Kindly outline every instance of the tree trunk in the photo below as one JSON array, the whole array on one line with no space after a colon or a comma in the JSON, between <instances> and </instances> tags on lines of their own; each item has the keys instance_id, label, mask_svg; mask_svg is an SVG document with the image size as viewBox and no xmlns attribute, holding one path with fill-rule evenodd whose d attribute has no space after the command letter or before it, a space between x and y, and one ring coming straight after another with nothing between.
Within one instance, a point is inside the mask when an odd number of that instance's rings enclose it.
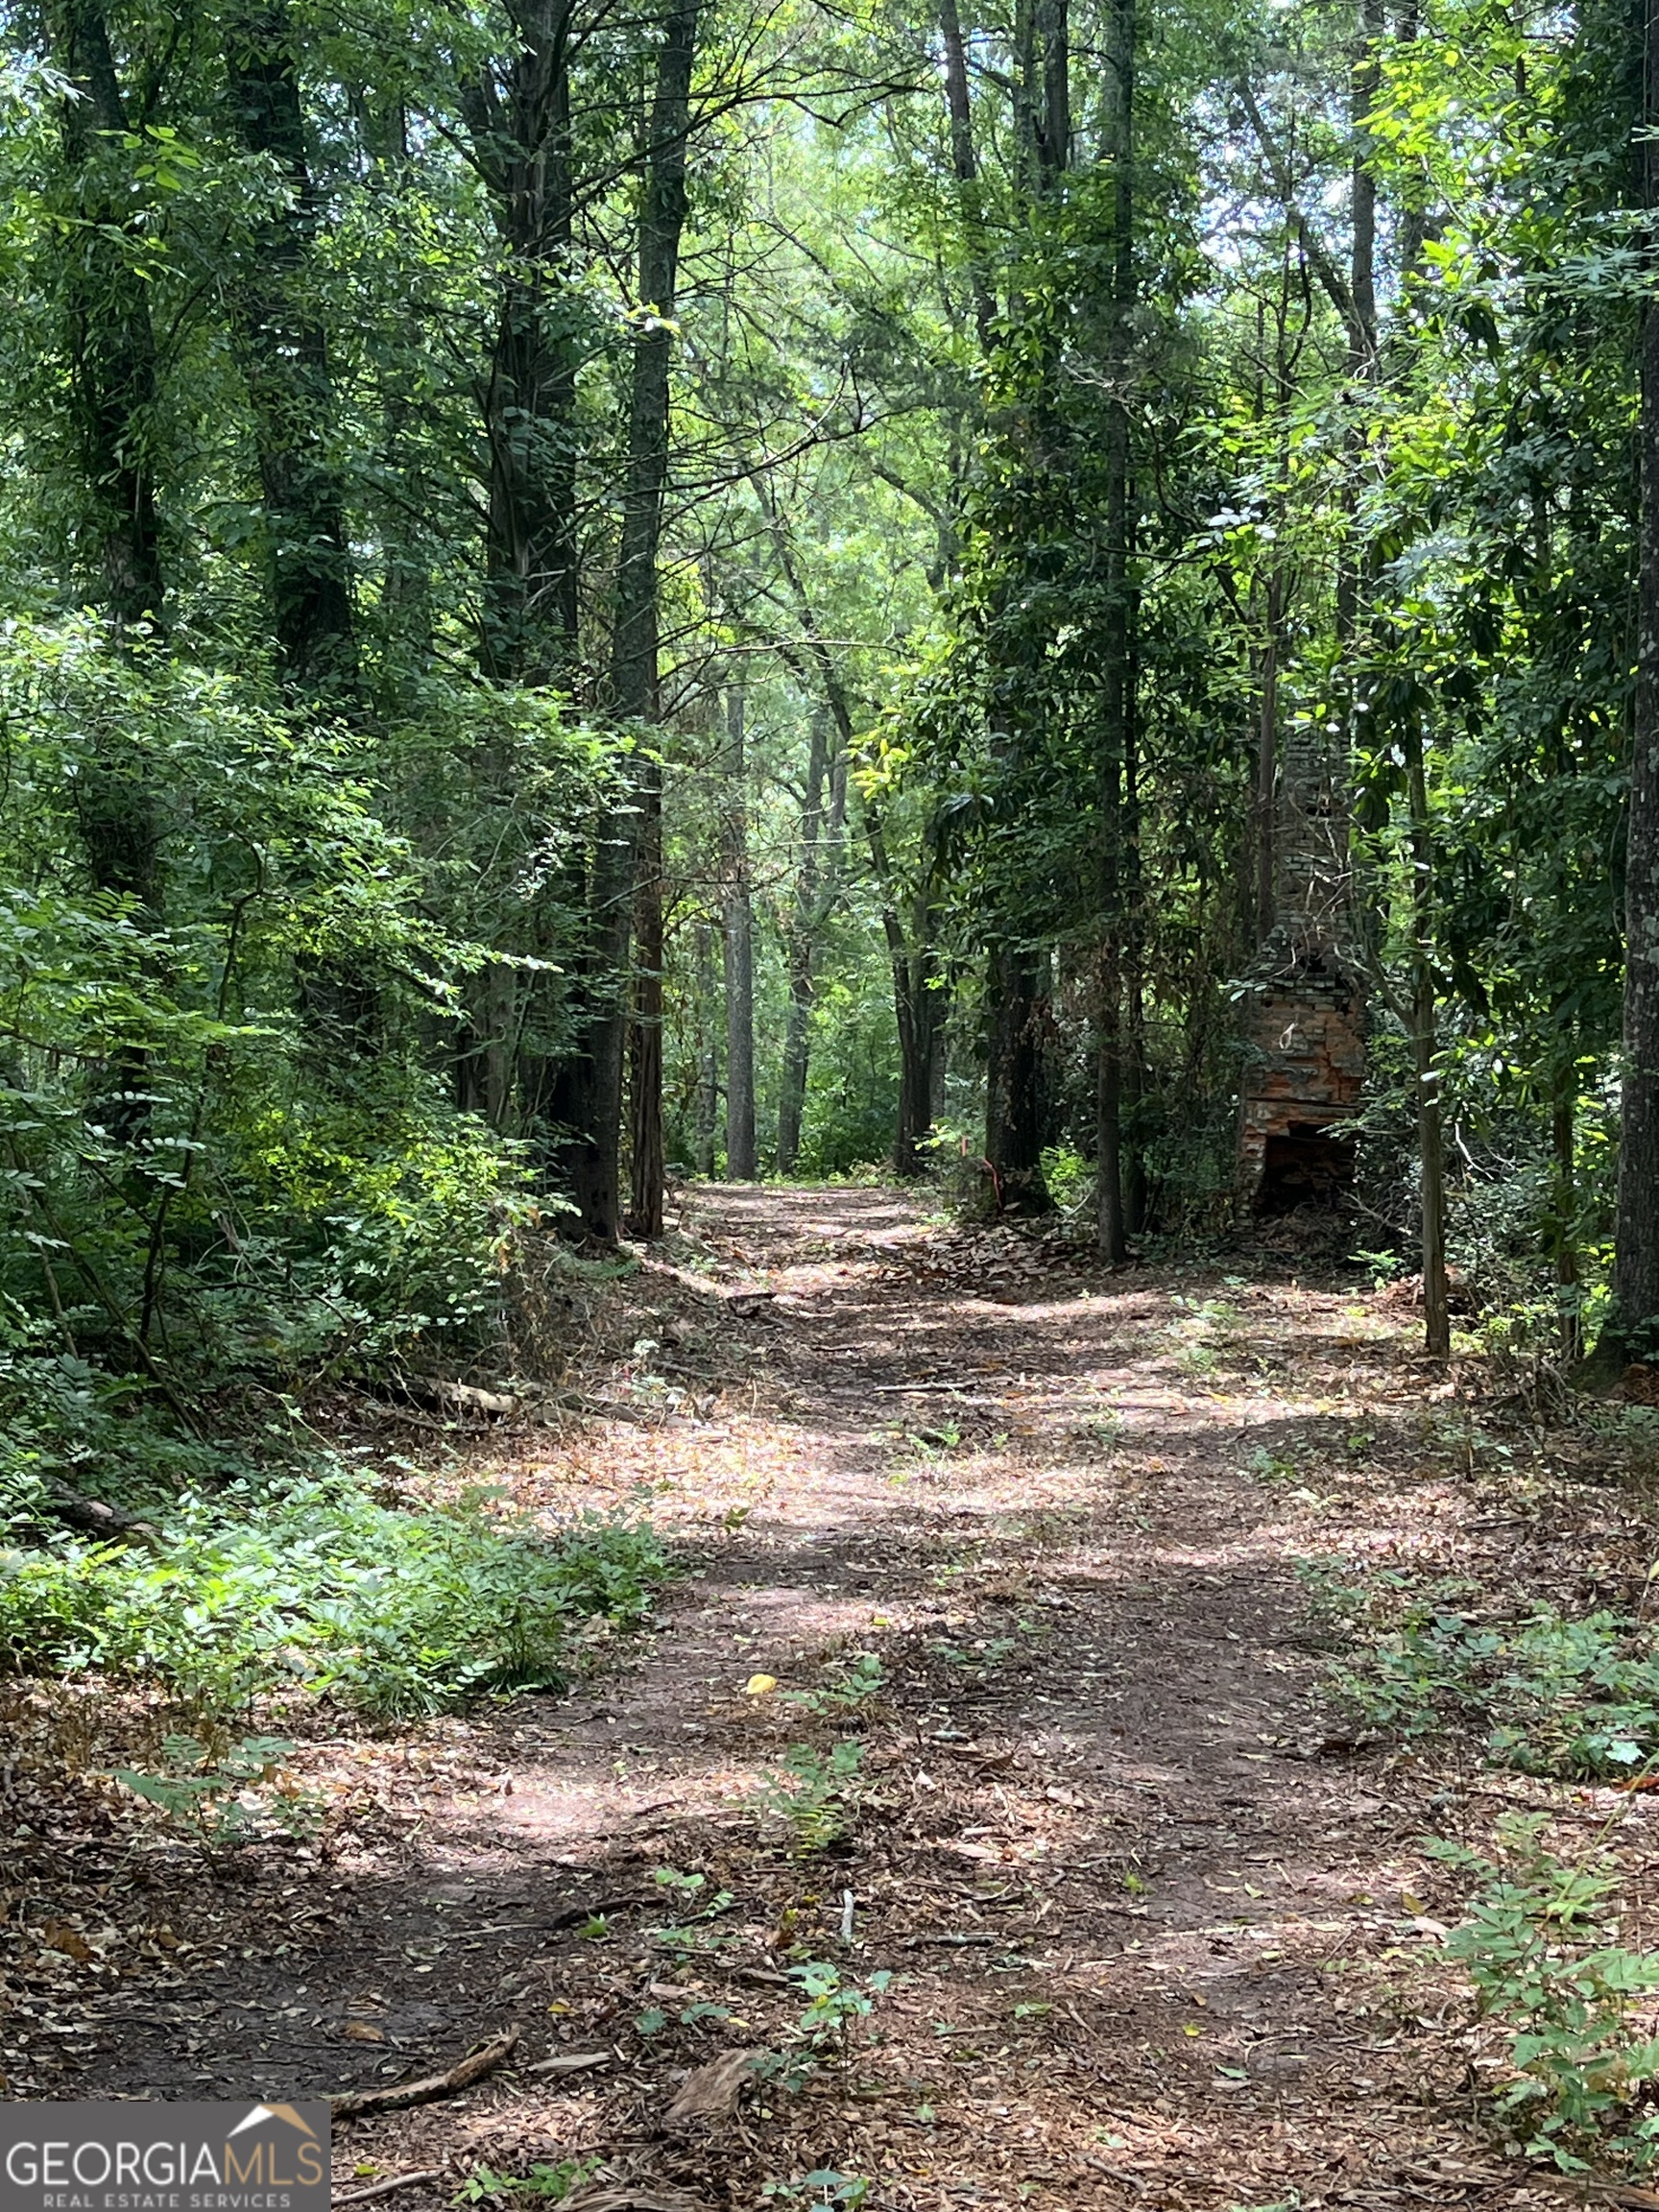
<instances>
[{"instance_id":1,"label":"tree trunk","mask_svg":"<svg viewBox=\"0 0 1659 2212\"><path fill-rule=\"evenodd\" d=\"M662 1106L662 1029L664 1010L664 950L662 811L662 773L660 758L643 761L638 781L639 815L636 917L635 1003L630 1035L631 1190L627 1227L635 1238L660 1239L664 1228L665 1168Z\"/></svg>"},{"instance_id":2,"label":"tree trunk","mask_svg":"<svg viewBox=\"0 0 1659 2212\"><path fill-rule=\"evenodd\" d=\"M966 51L957 0L939 0L939 16L945 61L945 86L950 124L952 164L967 248L968 268L976 331L982 351L989 355L993 342L995 302L989 279L982 198L974 135L970 84L966 65Z\"/></svg>"},{"instance_id":3,"label":"tree trunk","mask_svg":"<svg viewBox=\"0 0 1659 2212\"><path fill-rule=\"evenodd\" d=\"M1575 1116L1576 1071L1574 1060L1569 1056L1558 1059L1551 1073L1551 1137L1552 1175L1551 1236L1560 1308L1559 1341L1563 1358L1575 1361L1583 1349L1578 1290L1580 1276L1576 1244L1577 1196L1575 1169Z\"/></svg>"},{"instance_id":4,"label":"tree trunk","mask_svg":"<svg viewBox=\"0 0 1659 2212\"><path fill-rule=\"evenodd\" d=\"M322 217L307 160L294 31L286 0L263 0L233 12L226 26L225 55L231 113L243 149L275 167L287 193L283 205L260 223L235 289L236 322L255 435L263 499L273 624L283 681L301 690L346 702L355 698L358 683L344 489L330 451L334 400L325 329L308 298L310 245Z\"/></svg>"},{"instance_id":5,"label":"tree trunk","mask_svg":"<svg viewBox=\"0 0 1659 2212\"><path fill-rule=\"evenodd\" d=\"M1259 946L1271 933L1276 916L1275 878L1278 763L1278 687L1280 635L1283 608L1283 583L1278 571L1272 572L1266 583L1265 633L1260 677L1257 796L1256 934Z\"/></svg>"},{"instance_id":6,"label":"tree trunk","mask_svg":"<svg viewBox=\"0 0 1659 2212\"><path fill-rule=\"evenodd\" d=\"M60 110L69 246L64 257L66 388L85 501L78 540L90 594L102 607L117 651L135 651L142 637L163 637L167 609L153 465L157 377L149 295L126 234L132 220L110 164L128 133L127 115L102 9L92 0L64 0L48 17L52 58L70 88ZM148 768L120 728L103 728L75 785L75 808L90 878L98 891L129 902L140 929L160 924L163 904L160 823ZM119 1139L135 1142L149 1124L147 1051L135 1043L114 1052L94 1115Z\"/></svg>"},{"instance_id":7,"label":"tree trunk","mask_svg":"<svg viewBox=\"0 0 1659 2212\"><path fill-rule=\"evenodd\" d=\"M1432 828L1428 805L1423 730L1419 713L1412 710L1407 743L1407 770L1410 833L1412 941L1411 1047L1417 1097L1421 1191L1421 1242L1426 1351L1443 1358L1451 1350L1446 1251L1445 1149L1437 1060L1437 1014L1432 954L1434 901Z\"/></svg>"},{"instance_id":8,"label":"tree trunk","mask_svg":"<svg viewBox=\"0 0 1659 2212\"><path fill-rule=\"evenodd\" d=\"M865 805L866 830L881 902L881 917L891 968L901 1068L900 1094L894 1150L896 1171L903 1177L921 1173L926 1166L923 1146L932 1122L933 1059L938 1032L939 1002L931 987L933 902L932 862L926 863L912 906L911 929L907 938L900 893L878 812ZM810 599L791 553L786 528L761 484L757 490L769 514L781 564L795 598L811 665L816 669L838 738L837 774L843 777L854 747L852 706L831 654L818 631Z\"/></svg>"},{"instance_id":9,"label":"tree trunk","mask_svg":"<svg viewBox=\"0 0 1659 2212\"><path fill-rule=\"evenodd\" d=\"M911 905L911 925L907 933L902 910L902 888L895 876L878 810L866 801L865 823L891 970L900 1061L900 1087L894 1146L894 1167L900 1179L913 1179L926 1171L926 1143L932 1122L934 1051L937 1033L937 995L932 988L934 900L931 865L926 864Z\"/></svg>"},{"instance_id":10,"label":"tree trunk","mask_svg":"<svg viewBox=\"0 0 1659 2212\"><path fill-rule=\"evenodd\" d=\"M481 657L486 672L503 681L539 685L571 681L578 631L576 356L568 284L572 228L568 6L562 0L532 0L515 14L522 42L499 94L489 78L474 87L467 107L475 157L487 184L505 258L494 342L483 410L489 463Z\"/></svg>"},{"instance_id":11,"label":"tree trunk","mask_svg":"<svg viewBox=\"0 0 1659 2212\"><path fill-rule=\"evenodd\" d=\"M1144 1122L1148 1084L1144 1009L1145 919L1141 853L1140 751L1137 705L1139 689L1138 610L1132 615L1132 653L1128 671L1129 709L1123 779L1123 977L1125 1011L1121 1073L1119 1170L1125 1233L1132 1236L1144 1229L1146 1214L1145 1135Z\"/></svg>"},{"instance_id":12,"label":"tree trunk","mask_svg":"<svg viewBox=\"0 0 1659 2212\"><path fill-rule=\"evenodd\" d=\"M726 1033L726 1179L750 1183L757 1178L754 1035L754 956L746 795L745 702L741 685L733 685L727 692L727 755L721 821Z\"/></svg>"},{"instance_id":13,"label":"tree trunk","mask_svg":"<svg viewBox=\"0 0 1659 2212\"><path fill-rule=\"evenodd\" d=\"M621 720L645 723L658 717L658 557L668 460L671 355L680 242L686 212L685 148L700 0L672 0L664 23L649 120L638 245L639 309L633 348L626 473L615 592L610 680L611 707ZM627 972L637 860L635 813L619 806L596 830L588 902L589 937L579 995L578 1035L560 1082L562 1118L572 1133L563 1147L563 1165L587 1235L613 1242L619 1231L620 1129L628 1020Z\"/></svg>"},{"instance_id":14,"label":"tree trunk","mask_svg":"<svg viewBox=\"0 0 1659 2212\"><path fill-rule=\"evenodd\" d=\"M696 1108L694 1162L697 1173L707 1179L713 1176L720 1094L720 1071L716 1023L717 998L713 953L713 929L708 922L698 922L695 931L695 949L698 1036Z\"/></svg>"},{"instance_id":15,"label":"tree trunk","mask_svg":"<svg viewBox=\"0 0 1659 2212\"><path fill-rule=\"evenodd\" d=\"M71 88L60 107L60 138L74 250L65 255L67 390L87 501L82 540L94 590L120 643L145 624L159 635L165 619L165 591L152 460L157 363L147 288L125 234L132 221L108 164L112 150L128 136L128 121L102 8L93 0L60 0L48 18L53 60ZM152 872L150 836L120 840L110 856L108 888L125 888L141 897Z\"/></svg>"},{"instance_id":16,"label":"tree trunk","mask_svg":"<svg viewBox=\"0 0 1659 2212\"><path fill-rule=\"evenodd\" d=\"M822 709L812 717L801 827L802 854L787 945L789 997L781 1074L777 1157L778 1174L792 1177L798 1164L808 1068L817 940L835 897L834 874L825 856L825 786L829 766L828 716Z\"/></svg>"},{"instance_id":17,"label":"tree trunk","mask_svg":"<svg viewBox=\"0 0 1659 2212\"><path fill-rule=\"evenodd\" d=\"M998 1210L1028 1214L1048 1211L1049 1203L1041 1169L1043 1127L1042 1034L1045 1014L1040 955L1027 947L1000 944L989 954L987 987L989 1006L985 1155Z\"/></svg>"},{"instance_id":18,"label":"tree trunk","mask_svg":"<svg viewBox=\"0 0 1659 2212\"><path fill-rule=\"evenodd\" d=\"M1127 1258L1127 1227L1122 1170L1122 988L1124 781L1134 721L1135 602L1131 573L1130 421L1128 393L1131 321L1135 300L1134 214L1136 0L1111 0L1111 51L1106 64L1105 150L1113 169L1114 257L1107 324L1107 372L1111 386L1105 438L1105 565L1107 634L1101 707L1101 748L1097 772L1099 945L1097 972L1095 1102L1096 1240L1103 1259L1117 1266Z\"/></svg>"},{"instance_id":19,"label":"tree trunk","mask_svg":"<svg viewBox=\"0 0 1659 2212\"><path fill-rule=\"evenodd\" d=\"M1629 1357L1659 1357L1659 305L1645 298L1640 325L1639 523L1637 652L1626 855L1625 967L1621 1125L1612 1334L1619 1352ZM1645 133L1640 140L1644 196L1649 214L1648 256L1659 260L1659 0L1647 0L1645 14L1644 90Z\"/></svg>"}]
</instances>

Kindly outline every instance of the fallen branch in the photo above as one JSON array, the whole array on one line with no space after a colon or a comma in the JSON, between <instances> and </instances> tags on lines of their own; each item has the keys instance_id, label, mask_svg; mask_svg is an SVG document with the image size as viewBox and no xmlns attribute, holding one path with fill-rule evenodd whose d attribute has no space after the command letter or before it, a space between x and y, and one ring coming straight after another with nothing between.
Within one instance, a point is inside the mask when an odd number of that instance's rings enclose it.
<instances>
[{"instance_id":1,"label":"fallen branch","mask_svg":"<svg viewBox=\"0 0 1659 2212\"><path fill-rule=\"evenodd\" d=\"M331 2203L336 2206L359 2203L389 2195L403 2188L442 2177L444 2170L439 2168L413 2171L383 2179L369 2186L332 2197Z\"/></svg>"},{"instance_id":2,"label":"fallen branch","mask_svg":"<svg viewBox=\"0 0 1659 2212\"><path fill-rule=\"evenodd\" d=\"M451 1415L467 1413L489 1419L510 1418L518 1408L518 1400L513 1396L443 1378L414 1374L375 1376L363 1384L371 1395L413 1402Z\"/></svg>"},{"instance_id":3,"label":"fallen branch","mask_svg":"<svg viewBox=\"0 0 1659 2212\"><path fill-rule=\"evenodd\" d=\"M593 2187L579 2190L564 2200L565 2212L690 2212L692 2200L681 2192L665 2193L645 2185L602 2183Z\"/></svg>"},{"instance_id":4,"label":"fallen branch","mask_svg":"<svg viewBox=\"0 0 1659 2212\"><path fill-rule=\"evenodd\" d=\"M159 1533L153 1524L122 1508L89 1497L66 1485L55 1482L47 1484L43 1502L46 1508L57 1520L83 1532L111 1540L122 1538L146 1544L156 1543Z\"/></svg>"},{"instance_id":5,"label":"fallen branch","mask_svg":"<svg viewBox=\"0 0 1659 2212\"><path fill-rule=\"evenodd\" d=\"M529 2074L536 2077L561 2076L606 2066L612 2063L613 2056L609 2051L584 2054L561 2055L533 2064L526 2069Z\"/></svg>"},{"instance_id":6,"label":"fallen branch","mask_svg":"<svg viewBox=\"0 0 1659 2212\"><path fill-rule=\"evenodd\" d=\"M499 2066L517 2046L520 2032L515 2027L492 2039L444 2073L398 2085L345 2093L329 2101L334 2118L349 2118L373 2112L404 2109L429 2103L467 2089Z\"/></svg>"}]
</instances>

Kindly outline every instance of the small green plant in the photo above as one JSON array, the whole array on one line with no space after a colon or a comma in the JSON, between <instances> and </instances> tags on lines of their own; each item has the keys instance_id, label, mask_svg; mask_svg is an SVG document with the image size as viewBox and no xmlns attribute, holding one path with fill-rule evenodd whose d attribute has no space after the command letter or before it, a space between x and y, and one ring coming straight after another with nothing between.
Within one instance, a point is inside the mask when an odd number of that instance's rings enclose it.
<instances>
[{"instance_id":1,"label":"small green plant","mask_svg":"<svg viewBox=\"0 0 1659 2212\"><path fill-rule=\"evenodd\" d=\"M836 2170L825 2168L814 2170L792 2180L771 2180L762 2185L760 2194L764 2199L828 2207L856 2207L866 2204L871 2185L864 2177L845 2175Z\"/></svg>"},{"instance_id":2,"label":"small green plant","mask_svg":"<svg viewBox=\"0 0 1659 2212\"><path fill-rule=\"evenodd\" d=\"M641 1619L669 1569L664 1550L647 1525L589 1514L573 1521L552 1541L515 1528L480 1492L448 1510L402 1511L375 1500L342 1467L325 1476L280 1485L233 1484L211 1498L185 1496L170 1507L154 1549L58 1540L33 1550L0 1550L0 1672L50 1671L156 1681L202 1716L235 1713L276 1691L308 1689L382 1717L409 1716L562 1680L567 1632L584 1620L625 1626Z\"/></svg>"},{"instance_id":3,"label":"small green plant","mask_svg":"<svg viewBox=\"0 0 1659 2212\"><path fill-rule=\"evenodd\" d=\"M871 1974L862 1984L843 1977L837 1965L828 1961L808 1961L790 1967L787 1972L808 2002L794 2026L795 2040L818 2056L831 2055L844 2064L852 2060L857 2028L871 2015L875 2001L886 1993L894 1977L887 1969Z\"/></svg>"},{"instance_id":4,"label":"small green plant","mask_svg":"<svg viewBox=\"0 0 1659 2212\"><path fill-rule=\"evenodd\" d=\"M1650 2165L1659 2150L1659 2114L1647 2109L1659 2085L1659 2048L1647 2001L1659 1987L1659 1954L1623 1948L1611 1904L1619 1877L1610 1861L1599 1854L1575 1863L1554 1858L1544 1842L1547 1816L1511 1815L1499 1821L1496 1856L1492 1860L1456 1843L1435 1842L1431 1852L1476 1885L1471 1918L1452 1933L1446 1949L1468 1969L1481 2013L1508 2029L1511 2076L1499 2104L1528 2154L1578 2174L1610 2155L1636 2171Z\"/></svg>"},{"instance_id":5,"label":"small green plant","mask_svg":"<svg viewBox=\"0 0 1659 2212\"><path fill-rule=\"evenodd\" d=\"M796 1856L805 1856L824 1849L846 1835L856 1797L856 1780L862 1757L862 1745L846 1741L837 1743L827 1756L807 1744L791 1745L783 1756L782 1772L770 1783L763 1797L768 1810L783 1818L792 1830Z\"/></svg>"},{"instance_id":6,"label":"small green plant","mask_svg":"<svg viewBox=\"0 0 1659 2212\"><path fill-rule=\"evenodd\" d=\"M1277 1454L1263 1446L1258 1446L1248 1454L1244 1463L1245 1471L1256 1480L1274 1486L1296 1481L1300 1479L1300 1471L1294 1460Z\"/></svg>"},{"instance_id":7,"label":"small green plant","mask_svg":"<svg viewBox=\"0 0 1659 2212\"><path fill-rule=\"evenodd\" d=\"M816 1690L785 1692L785 1700L813 1715L844 1714L858 1710L876 1698L885 1685L885 1672L880 1660L875 1653L860 1652L832 1670L829 1679Z\"/></svg>"},{"instance_id":8,"label":"small green plant","mask_svg":"<svg viewBox=\"0 0 1659 2212\"><path fill-rule=\"evenodd\" d=\"M245 1737L216 1761L208 1747L190 1735L169 1734L160 1744L161 1773L116 1767L112 1777L136 1795L160 1809L169 1823L211 1853L255 1841L276 1832L300 1837L313 1833L321 1817L321 1800L282 1780L282 1769L296 1748L290 1742L271 1737Z\"/></svg>"},{"instance_id":9,"label":"small green plant","mask_svg":"<svg viewBox=\"0 0 1659 2212\"><path fill-rule=\"evenodd\" d=\"M527 2175L519 2176L507 2176L480 2164L456 2192L452 2201L458 2204L474 2204L490 2199L512 2198L529 2199L556 2204L564 2201L599 2172L603 2161L592 2159L533 2165Z\"/></svg>"},{"instance_id":10,"label":"small green plant","mask_svg":"<svg viewBox=\"0 0 1659 2212\"><path fill-rule=\"evenodd\" d=\"M704 1902L700 1911L687 1912L678 1923L650 1929L651 1937L664 1948L683 1953L710 1950L723 1939L706 1925L728 1911L734 1902L734 1892L721 1887ZM708 1879L700 1873L685 1873L671 1867L659 1867L652 1877L659 1887L689 1906L702 1897Z\"/></svg>"},{"instance_id":11,"label":"small green plant","mask_svg":"<svg viewBox=\"0 0 1659 2212\"><path fill-rule=\"evenodd\" d=\"M1054 1206L1066 1216L1078 1215L1093 1206L1095 1178L1094 1164L1070 1145L1056 1145L1046 1148L1040 1156L1043 1183Z\"/></svg>"},{"instance_id":12,"label":"small green plant","mask_svg":"<svg viewBox=\"0 0 1659 2212\"><path fill-rule=\"evenodd\" d=\"M963 1445L965 1438L960 1425L947 1421L926 1428L913 1430L901 1425L890 1431L894 1441L897 1465L902 1468L907 1465L924 1468L937 1465Z\"/></svg>"},{"instance_id":13,"label":"small green plant","mask_svg":"<svg viewBox=\"0 0 1659 2212\"><path fill-rule=\"evenodd\" d=\"M1369 1274L1372 1289L1377 1292L1398 1278L1403 1266L1403 1262L1398 1252L1380 1250L1358 1250L1351 1256L1354 1263L1365 1267Z\"/></svg>"},{"instance_id":14,"label":"small green plant","mask_svg":"<svg viewBox=\"0 0 1659 2212\"><path fill-rule=\"evenodd\" d=\"M1627 1774L1659 1750L1659 1655L1652 1627L1604 1609L1574 1619L1541 1601L1520 1618L1481 1616L1479 1586L1457 1577L1418 1585L1393 1570L1354 1585L1326 1575L1315 1580L1317 1602L1358 1640L1358 1653L1332 1671L1337 1693L1362 1722L1409 1736L1432 1733L1460 1719L1487 1723L1486 1757L1495 1765L1544 1776L1588 1778Z\"/></svg>"}]
</instances>

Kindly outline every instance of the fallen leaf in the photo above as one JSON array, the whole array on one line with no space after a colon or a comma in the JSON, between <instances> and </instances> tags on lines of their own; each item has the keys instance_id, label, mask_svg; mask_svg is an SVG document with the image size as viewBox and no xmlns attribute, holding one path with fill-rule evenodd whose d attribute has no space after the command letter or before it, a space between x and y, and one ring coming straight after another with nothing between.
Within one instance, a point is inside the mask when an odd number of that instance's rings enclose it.
<instances>
[{"instance_id":1,"label":"fallen leaf","mask_svg":"<svg viewBox=\"0 0 1659 2212\"><path fill-rule=\"evenodd\" d=\"M90 1963L96 1956L92 1948L79 1932L62 1924L53 1921L46 1924L41 1936L42 1945L70 1958L80 1963Z\"/></svg>"}]
</instances>

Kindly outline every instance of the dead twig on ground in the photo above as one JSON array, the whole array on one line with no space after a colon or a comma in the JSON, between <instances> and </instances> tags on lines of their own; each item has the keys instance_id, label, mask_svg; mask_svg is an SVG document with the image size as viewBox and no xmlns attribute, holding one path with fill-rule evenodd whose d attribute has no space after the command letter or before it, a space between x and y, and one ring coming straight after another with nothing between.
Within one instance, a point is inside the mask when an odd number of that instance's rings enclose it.
<instances>
[{"instance_id":1,"label":"dead twig on ground","mask_svg":"<svg viewBox=\"0 0 1659 2212\"><path fill-rule=\"evenodd\" d=\"M361 2203L392 2194L406 2187L441 2178L444 2171L440 2166L413 2171L385 2178L367 2187L332 2196L331 2203L336 2206Z\"/></svg>"},{"instance_id":2,"label":"dead twig on ground","mask_svg":"<svg viewBox=\"0 0 1659 2212\"><path fill-rule=\"evenodd\" d=\"M393 2086L346 2093L330 2100L333 2117L343 2119L376 2112L406 2109L456 2094L477 2082L500 2065L517 2047L521 2036L516 2027L502 2032L459 2061L445 2073Z\"/></svg>"}]
</instances>

